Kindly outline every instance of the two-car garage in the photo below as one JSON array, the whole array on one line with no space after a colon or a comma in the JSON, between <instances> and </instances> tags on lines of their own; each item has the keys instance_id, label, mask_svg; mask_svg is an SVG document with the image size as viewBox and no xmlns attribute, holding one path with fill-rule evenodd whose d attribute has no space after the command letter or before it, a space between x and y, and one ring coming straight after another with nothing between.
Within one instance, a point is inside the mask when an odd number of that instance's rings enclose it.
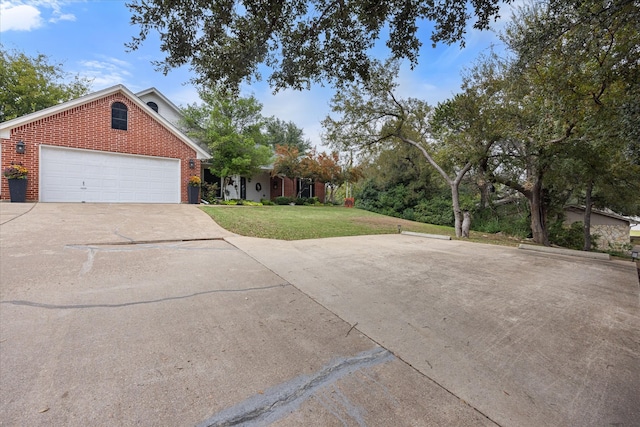
<instances>
[{"instance_id":1,"label":"two-car garage","mask_svg":"<svg viewBox=\"0 0 640 427\"><path fill-rule=\"evenodd\" d=\"M138 203L180 203L180 160L167 158L123 154L91 150L65 148L41 145L40 150L40 200L44 202L100 202L117 203L121 202Z\"/></svg>"},{"instance_id":2,"label":"two-car garage","mask_svg":"<svg viewBox=\"0 0 640 427\"><path fill-rule=\"evenodd\" d=\"M120 84L91 94L0 123L0 168L4 170L12 165L21 165L27 170L26 185L21 186L22 196L15 196L16 200L51 202L96 203L184 203L190 201L188 183L191 176L201 176L201 161L210 158L210 153L180 129L181 110L152 88L137 96ZM7 177L0 177L0 200L11 199Z\"/></svg>"}]
</instances>

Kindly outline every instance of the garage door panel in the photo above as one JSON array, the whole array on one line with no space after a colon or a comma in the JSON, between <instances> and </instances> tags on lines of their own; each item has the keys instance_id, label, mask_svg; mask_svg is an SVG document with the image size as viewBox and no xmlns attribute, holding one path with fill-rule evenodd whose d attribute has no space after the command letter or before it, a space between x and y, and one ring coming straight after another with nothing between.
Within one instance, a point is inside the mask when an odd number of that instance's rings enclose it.
<instances>
[{"instance_id":1,"label":"garage door panel","mask_svg":"<svg viewBox=\"0 0 640 427\"><path fill-rule=\"evenodd\" d=\"M104 202L115 203L119 202L140 203L180 203L180 160L119 154L88 150L76 150L42 146L41 151L41 200L51 202Z\"/></svg>"}]
</instances>

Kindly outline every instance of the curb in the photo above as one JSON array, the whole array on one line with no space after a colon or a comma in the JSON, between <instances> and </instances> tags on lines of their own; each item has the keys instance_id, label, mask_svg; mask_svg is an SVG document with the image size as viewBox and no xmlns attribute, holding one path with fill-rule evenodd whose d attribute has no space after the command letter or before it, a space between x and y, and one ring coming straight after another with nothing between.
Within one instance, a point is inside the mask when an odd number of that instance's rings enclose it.
<instances>
[{"instance_id":1,"label":"curb","mask_svg":"<svg viewBox=\"0 0 640 427\"><path fill-rule=\"evenodd\" d=\"M610 260L610 256L609 254L581 251L575 250L532 245L525 244L521 244L517 247L520 249L547 253L563 255L576 256L586 258L604 260Z\"/></svg>"},{"instance_id":2,"label":"curb","mask_svg":"<svg viewBox=\"0 0 640 427\"><path fill-rule=\"evenodd\" d=\"M451 236L439 235L422 233L406 231L402 231L401 234L406 235L428 238L444 240L451 240Z\"/></svg>"}]
</instances>

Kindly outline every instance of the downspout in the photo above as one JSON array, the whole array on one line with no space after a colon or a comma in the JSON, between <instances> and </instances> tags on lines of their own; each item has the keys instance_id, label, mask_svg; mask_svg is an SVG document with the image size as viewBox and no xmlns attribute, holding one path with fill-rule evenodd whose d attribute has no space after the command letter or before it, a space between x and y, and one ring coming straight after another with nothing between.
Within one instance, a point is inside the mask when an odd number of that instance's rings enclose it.
<instances>
[{"instance_id":1,"label":"downspout","mask_svg":"<svg viewBox=\"0 0 640 427\"><path fill-rule=\"evenodd\" d=\"M281 177L281 197L284 197L285 195L285 184L284 177Z\"/></svg>"}]
</instances>

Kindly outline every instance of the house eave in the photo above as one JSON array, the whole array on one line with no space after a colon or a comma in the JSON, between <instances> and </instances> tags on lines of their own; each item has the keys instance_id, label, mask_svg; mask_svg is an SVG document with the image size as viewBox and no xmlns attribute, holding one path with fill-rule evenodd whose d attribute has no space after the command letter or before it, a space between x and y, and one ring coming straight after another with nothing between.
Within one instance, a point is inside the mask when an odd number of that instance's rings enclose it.
<instances>
[{"instance_id":1,"label":"house eave","mask_svg":"<svg viewBox=\"0 0 640 427\"><path fill-rule=\"evenodd\" d=\"M11 131L16 128L33 122L59 113L94 101L107 96L120 92L139 107L149 114L149 115L196 152L196 158L199 160L210 158L209 154L167 120L156 113L137 96L123 85L119 84L84 96L19 117L0 123L0 138L7 139L11 138Z\"/></svg>"},{"instance_id":2,"label":"house eave","mask_svg":"<svg viewBox=\"0 0 640 427\"><path fill-rule=\"evenodd\" d=\"M592 209L592 213L596 213L596 214L619 220L628 222L630 224L637 224L640 223L631 218L626 217L613 213L611 213L597 209ZM574 212L584 213L586 208L584 206L574 205L567 205L564 209L570 210Z\"/></svg>"}]
</instances>

